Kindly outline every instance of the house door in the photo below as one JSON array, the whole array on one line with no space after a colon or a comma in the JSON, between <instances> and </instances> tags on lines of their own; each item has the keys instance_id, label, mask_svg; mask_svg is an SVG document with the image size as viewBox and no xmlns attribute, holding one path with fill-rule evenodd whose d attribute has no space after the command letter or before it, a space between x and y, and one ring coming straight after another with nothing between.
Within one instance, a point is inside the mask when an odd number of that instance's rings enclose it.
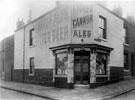
<instances>
[{"instance_id":1,"label":"house door","mask_svg":"<svg viewBox=\"0 0 135 100\"><path fill-rule=\"evenodd\" d=\"M74 72L75 77L75 81L74 79L76 85L77 84L82 84L86 85L89 84L89 52L85 51L83 52L75 52L75 65L74 70L75 74Z\"/></svg>"}]
</instances>

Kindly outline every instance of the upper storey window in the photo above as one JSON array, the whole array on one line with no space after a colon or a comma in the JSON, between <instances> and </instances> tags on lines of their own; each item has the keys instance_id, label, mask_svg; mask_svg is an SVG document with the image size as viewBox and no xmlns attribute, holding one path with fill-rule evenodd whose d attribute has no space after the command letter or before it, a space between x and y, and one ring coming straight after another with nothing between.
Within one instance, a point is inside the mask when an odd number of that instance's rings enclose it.
<instances>
[{"instance_id":1,"label":"upper storey window","mask_svg":"<svg viewBox=\"0 0 135 100\"><path fill-rule=\"evenodd\" d=\"M101 16L99 16L99 30L100 38L106 39L107 38L106 31L106 18L105 18Z\"/></svg>"},{"instance_id":2,"label":"upper storey window","mask_svg":"<svg viewBox=\"0 0 135 100\"><path fill-rule=\"evenodd\" d=\"M29 46L33 46L34 44L34 28L30 30L29 42Z\"/></svg>"},{"instance_id":3,"label":"upper storey window","mask_svg":"<svg viewBox=\"0 0 135 100\"><path fill-rule=\"evenodd\" d=\"M125 33L124 42L125 44L129 44L129 40L128 33L128 28L126 27L124 27Z\"/></svg>"}]
</instances>

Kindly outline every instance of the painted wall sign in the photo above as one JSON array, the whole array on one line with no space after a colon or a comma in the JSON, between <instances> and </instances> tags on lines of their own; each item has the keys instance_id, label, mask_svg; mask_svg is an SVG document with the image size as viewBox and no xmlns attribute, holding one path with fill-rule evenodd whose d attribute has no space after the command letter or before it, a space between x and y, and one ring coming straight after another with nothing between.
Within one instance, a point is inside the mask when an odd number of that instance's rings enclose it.
<instances>
[{"instance_id":1,"label":"painted wall sign","mask_svg":"<svg viewBox=\"0 0 135 100\"><path fill-rule=\"evenodd\" d=\"M72 14L81 13L91 13L92 11L92 6L90 5L83 5L79 4L81 5L74 5L73 7Z\"/></svg>"},{"instance_id":2,"label":"painted wall sign","mask_svg":"<svg viewBox=\"0 0 135 100\"><path fill-rule=\"evenodd\" d=\"M38 24L35 24L35 27L36 33L40 33L46 29L52 28L53 27L57 25L57 26L62 24L63 23L67 22L69 18L70 14L69 16L69 9L67 8L61 8L63 9L59 9L54 12L53 13L42 18L36 23Z\"/></svg>"},{"instance_id":3,"label":"painted wall sign","mask_svg":"<svg viewBox=\"0 0 135 100\"><path fill-rule=\"evenodd\" d=\"M50 42L52 42L64 40L68 38L69 38L69 31L68 27L69 29L68 25L64 25L64 26L54 29L53 29L49 31L47 31L37 35L35 42L35 45L38 46L44 45Z\"/></svg>"},{"instance_id":4,"label":"painted wall sign","mask_svg":"<svg viewBox=\"0 0 135 100\"><path fill-rule=\"evenodd\" d=\"M73 19L72 23L73 21L73 28L79 27L90 24L92 21L92 15L87 15L79 18Z\"/></svg>"},{"instance_id":5,"label":"painted wall sign","mask_svg":"<svg viewBox=\"0 0 135 100\"><path fill-rule=\"evenodd\" d=\"M63 6L65 7L58 8L54 11L50 13L49 14L44 16L37 21L34 26L35 28L35 34L36 32L35 41L35 46L39 47L40 46L47 44L51 42L55 42L65 40L69 38L69 23L70 13L69 13L70 11L68 7L66 6L67 7Z\"/></svg>"},{"instance_id":6,"label":"painted wall sign","mask_svg":"<svg viewBox=\"0 0 135 100\"><path fill-rule=\"evenodd\" d=\"M91 37L91 30L73 30L73 39L74 37L79 38L87 38Z\"/></svg>"}]
</instances>

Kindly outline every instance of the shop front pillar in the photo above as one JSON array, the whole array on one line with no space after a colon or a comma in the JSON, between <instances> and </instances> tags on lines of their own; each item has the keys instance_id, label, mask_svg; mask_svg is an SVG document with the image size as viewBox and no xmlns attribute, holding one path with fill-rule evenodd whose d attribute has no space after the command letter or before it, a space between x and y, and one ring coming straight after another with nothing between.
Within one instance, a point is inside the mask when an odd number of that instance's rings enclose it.
<instances>
[{"instance_id":1,"label":"shop front pillar","mask_svg":"<svg viewBox=\"0 0 135 100\"><path fill-rule=\"evenodd\" d=\"M107 69L108 81L110 80L110 65L109 67L110 61L110 55L107 55L106 59L107 57Z\"/></svg>"},{"instance_id":2,"label":"shop front pillar","mask_svg":"<svg viewBox=\"0 0 135 100\"><path fill-rule=\"evenodd\" d=\"M90 85L92 83L96 83L96 54L97 56L96 52L91 52L90 55Z\"/></svg>"},{"instance_id":3,"label":"shop front pillar","mask_svg":"<svg viewBox=\"0 0 135 100\"><path fill-rule=\"evenodd\" d=\"M56 57L56 55L57 54L53 53L53 59L52 57L53 63L53 84L55 81L55 72L56 68L55 70L56 63L56 59L55 61Z\"/></svg>"},{"instance_id":4,"label":"shop front pillar","mask_svg":"<svg viewBox=\"0 0 135 100\"><path fill-rule=\"evenodd\" d=\"M74 80L74 54L72 50L69 50L68 57L68 62L67 75L67 80L68 86L69 88L73 88Z\"/></svg>"}]
</instances>

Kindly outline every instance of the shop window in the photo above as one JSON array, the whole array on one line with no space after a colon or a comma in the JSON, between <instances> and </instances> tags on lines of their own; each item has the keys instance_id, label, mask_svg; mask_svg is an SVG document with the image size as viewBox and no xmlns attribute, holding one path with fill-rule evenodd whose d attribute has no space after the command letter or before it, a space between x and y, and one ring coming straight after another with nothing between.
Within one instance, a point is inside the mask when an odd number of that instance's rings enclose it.
<instances>
[{"instance_id":1,"label":"shop window","mask_svg":"<svg viewBox=\"0 0 135 100\"><path fill-rule=\"evenodd\" d=\"M125 70L129 70L128 57L128 53L124 53L124 68Z\"/></svg>"},{"instance_id":2,"label":"shop window","mask_svg":"<svg viewBox=\"0 0 135 100\"><path fill-rule=\"evenodd\" d=\"M67 68L68 63L67 65L68 61L68 57L67 53L58 53L56 57L56 74L59 75L66 75L67 74L67 70L66 72Z\"/></svg>"},{"instance_id":3,"label":"shop window","mask_svg":"<svg viewBox=\"0 0 135 100\"><path fill-rule=\"evenodd\" d=\"M31 29L30 32L29 41L29 45L32 46L34 45L34 29Z\"/></svg>"},{"instance_id":4,"label":"shop window","mask_svg":"<svg viewBox=\"0 0 135 100\"><path fill-rule=\"evenodd\" d=\"M100 16L99 17L99 27L98 31L100 36L100 38L106 39L107 38L106 31L106 19L104 17Z\"/></svg>"},{"instance_id":5,"label":"shop window","mask_svg":"<svg viewBox=\"0 0 135 100\"><path fill-rule=\"evenodd\" d=\"M30 60L30 64L29 73L30 75L34 75L34 57L31 57Z\"/></svg>"},{"instance_id":6,"label":"shop window","mask_svg":"<svg viewBox=\"0 0 135 100\"><path fill-rule=\"evenodd\" d=\"M105 54L98 53L97 55L96 64L96 74L107 74L106 69L107 63L107 59Z\"/></svg>"}]
</instances>

